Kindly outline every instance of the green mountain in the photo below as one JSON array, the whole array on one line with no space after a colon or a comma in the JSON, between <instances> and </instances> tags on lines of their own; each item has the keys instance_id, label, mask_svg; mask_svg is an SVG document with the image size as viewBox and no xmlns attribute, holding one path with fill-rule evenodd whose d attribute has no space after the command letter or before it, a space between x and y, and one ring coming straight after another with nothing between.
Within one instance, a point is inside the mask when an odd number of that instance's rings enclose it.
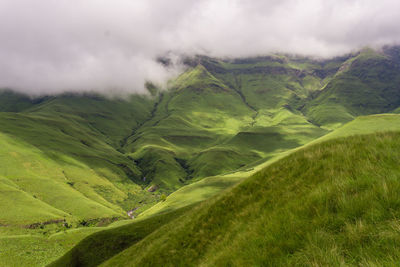
<instances>
[{"instance_id":1,"label":"green mountain","mask_svg":"<svg viewBox=\"0 0 400 267\"><path fill-rule=\"evenodd\" d=\"M90 266L107 261L123 264L126 259L138 265L172 264L242 265L245 255L238 252L241 245L257 251L247 240L254 234L245 225L254 223L255 227L267 223L268 213L279 207L282 212L308 198L311 189L324 183L336 190L323 166L327 164L313 148L328 152L333 162L340 162L350 151L330 151L328 145L342 147L342 141L350 146L370 146L381 154L381 138L393 145L396 134L328 140L354 134L369 134L384 130L398 131L400 100L400 50L396 47L386 47L381 52L368 49L346 56L323 60L281 54L245 59L218 59L201 56L184 59L188 70L169 82L167 90L160 90L147 83L150 94L110 97L93 94L66 94L33 98L7 90L0 91L0 246L3 252L0 256L0 266L24 265L43 266L59 257L83 239L80 244L56 263L71 266ZM292 240L293 247L277 246L270 263L290 264L288 256L299 249L305 253L306 247ZM170 251L153 237L166 242L182 259L171 258L169 263L163 255ZM316 160L315 173L310 173L299 162L307 164L307 152ZM300 210L281 218L287 220L292 217L302 226ZM362 264L369 259L356 252L354 262ZM280 190L266 170L275 173L282 186ZM281 219L272 214L270 233ZM230 249L223 236L231 236L236 245ZM186 235L198 237L196 246L181 236ZM254 252L253 266L266 259ZM347 173L354 173L371 159L366 159ZM265 243L258 243L261 248L271 248L268 242L284 237L280 236ZM110 258L123 250L124 260ZM239 255L230 262L225 257L231 253ZM373 153L359 147L357 153ZM207 254L214 250L220 251L220 256ZM259 213L260 218L249 216L251 212ZM332 245L339 238L332 233ZM260 209L261 201L266 205L265 212ZM132 223L127 214L138 218ZM314 176L324 180L306 180ZM344 256L343 263L353 263ZM133 256L136 249L143 254ZM363 115L393 113L384 115L363 116ZM378 254L371 261L380 260ZM302 171L312 176L301 176ZM378 173L384 167L376 166ZM299 233L298 239L307 237ZM322 226L316 222L315 229ZM302 229L304 235L309 228ZM343 175L343 183L348 182Z\"/></svg>"},{"instance_id":2,"label":"green mountain","mask_svg":"<svg viewBox=\"0 0 400 267\"><path fill-rule=\"evenodd\" d=\"M357 116L371 114L392 112L400 105L400 63L398 50L389 49L384 53L379 53L370 49L365 49L356 56L349 59L342 65L340 69L325 87L323 90L312 96L312 100L306 103L303 109L305 113L316 125L320 125L329 128L334 128L343 123L352 120Z\"/></svg>"}]
</instances>

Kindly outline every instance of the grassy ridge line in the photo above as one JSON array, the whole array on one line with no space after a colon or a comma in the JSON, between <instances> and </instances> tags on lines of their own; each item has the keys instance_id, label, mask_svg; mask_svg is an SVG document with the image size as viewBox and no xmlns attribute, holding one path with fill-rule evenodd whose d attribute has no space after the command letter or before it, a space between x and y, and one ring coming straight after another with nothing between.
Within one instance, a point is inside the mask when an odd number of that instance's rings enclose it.
<instances>
[{"instance_id":1,"label":"grassy ridge line","mask_svg":"<svg viewBox=\"0 0 400 267\"><path fill-rule=\"evenodd\" d=\"M345 62L334 77L329 82L324 89L315 94L302 106L302 110L307 117L316 124L328 129L334 129L360 115L365 115L391 112L397 108L400 99L399 90L400 73L399 70L399 51L375 51L371 49L363 49L359 54L350 59Z\"/></svg>"},{"instance_id":2,"label":"grassy ridge line","mask_svg":"<svg viewBox=\"0 0 400 267\"><path fill-rule=\"evenodd\" d=\"M400 131L400 115L394 114L380 114L376 115L361 116L330 133L311 142L301 147L274 155L268 160L263 163L253 167L250 171L236 171L231 174L205 178L198 182L185 186L168 196L166 200L157 204L140 214L139 218L150 216L168 211L205 200L217 194L231 186L243 180L273 163L287 155L310 145L336 138L349 136L359 134L366 134L391 130L396 131Z\"/></svg>"},{"instance_id":3,"label":"grassy ridge line","mask_svg":"<svg viewBox=\"0 0 400 267\"><path fill-rule=\"evenodd\" d=\"M165 201L159 202L138 215L138 219L141 219L164 213L206 200L221 193L221 192L242 181L264 168L296 150L296 149L274 154L266 161L258 165L245 170L232 171L229 174L203 178L202 180L185 186L177 190L168 196Z\"/></svg>"},{"instance_id":4,"label":"grassy ridge line","mask_svg":"<svg viewBox=\"0 0 400 267\"><path fill-rule=\"evenodd\" d=\"M290 266L295 265L304 266L381 265L396 265L400 259L398 240L400 236L398 231L400 216L400 168L398 164L400 154L399 131L375 134L354 136L330 140L301 149L264 169L223 195L210 201L205 202L190 211L179 221L165 226L106 262L100 266L234 266L253 265Z\"/></svg>"},{"instance_id":5,"label":"grassy ridge line","mask_svg":"<svg viewBox=\"0 0 400 267\"><path fill-rule=\"evenodd\" d=\"M400 115L396 114L379 114L364 116L360 116L356 118L352 121L339 128L332 132L314 141L309 143L312 144L335 138L348 136L360 134L368 134L377 132L388 131L396 131L400 130Z\"/></svg>"}]
</instances>

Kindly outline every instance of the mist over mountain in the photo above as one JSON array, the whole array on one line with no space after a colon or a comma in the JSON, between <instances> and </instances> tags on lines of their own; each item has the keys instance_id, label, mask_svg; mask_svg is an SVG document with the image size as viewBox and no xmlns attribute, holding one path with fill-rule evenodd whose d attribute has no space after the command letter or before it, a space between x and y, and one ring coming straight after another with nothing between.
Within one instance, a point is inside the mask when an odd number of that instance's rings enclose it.
<instances>
[{"instance_id":1,"label":"mist over mountain","mask_svg":"<svg viewBox=\"0 0 400 267\"><path fill-rule=\"evenodd\" d=\"M400 261L400 70L400 3L395 1L347 0L330 1L314 0L251 1L237 0L106 1L102 0L0 0L0 266L77 266L397 266Z\"/></svg>"},{"instance_id":2,"label":"mist over mountain","mask_svg":"<svg viewBox=\"0 0 400 267\"><path fill-rule=\"evenodd\" d=\"M400 2L391 0L375 1L370 0L334 1L306 0L262 1L213 1L209 0L193 1L174 0L166 2L161 0L141 1L120 0L111 2L103 0L72 1L62 0L58 1L2 0L0 4L0 86L33 95L89 91L112 93L145 92L144 83L148 80L161 85L182 71L177 55L191 55L200 54L215 57L248 57L279 52L306 55L325 58L345 54L369 46L376 48L386 44L397 44L400 40ZM160 56L169 55L174 63L167 68L155 60Z\"/></svg>"}]
</instances>

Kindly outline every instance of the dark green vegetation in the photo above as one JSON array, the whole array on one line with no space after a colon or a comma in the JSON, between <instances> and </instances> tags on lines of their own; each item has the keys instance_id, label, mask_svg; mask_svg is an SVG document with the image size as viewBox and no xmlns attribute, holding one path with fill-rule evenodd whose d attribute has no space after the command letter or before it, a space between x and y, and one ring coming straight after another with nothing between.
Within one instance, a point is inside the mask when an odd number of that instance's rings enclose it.
<instances>
[{"instance_id":1,"label":"dark green vegetation","mask_svg":"<svg viewBox=\"0 0 400 267\"><path fill-rule=\"evenodd\" d=\"M282 55L246 59L226 60L198 56L185 61L188 67L184 73L170 82L168 90L160 91L149 83L149 96L134 95L121 98L109 98L92 94L82 95L70 94L32 98L7 91L0 92L0 241L3 252L0 257L0 265L43 265L57 258L87 235L105 228L95 226L104 226L115 220L126 218L130 209L135 217L144 211L141 221L157 213L165 213L201 201L219 193L256 172L290 151L311 142L322 136L330 137L344 136L343 132L354 133L372 133L386 128L396 130L397 116L383 115L369 125L369 117L358 116L381 113L399 113L400 99L400 51L392 47L379 52L367 49L355 54L328 60L320 60ZM143 231L139 236L145 240L158 232L157 228L168 220L161 216L160 223L153 227L150 219L146 229L131 225ZM106 254L100 257L103 261L134 241ZM355 118L354 125L340 128L342 132L330 132ZM52 249L53 239L61 240L59 249ZM24 252L14 252L17 246L24 247ZM122 232L129 234L129 226Z\"/></svg>"}]
</instances>

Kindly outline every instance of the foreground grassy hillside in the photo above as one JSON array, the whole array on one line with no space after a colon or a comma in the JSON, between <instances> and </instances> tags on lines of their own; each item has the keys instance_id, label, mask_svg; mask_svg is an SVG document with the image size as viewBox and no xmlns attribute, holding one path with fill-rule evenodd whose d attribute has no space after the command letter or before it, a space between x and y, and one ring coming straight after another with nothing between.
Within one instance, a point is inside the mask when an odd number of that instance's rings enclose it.
<instances>
[{"instance_id":1,"label":"foreground grassy hillside","mask_svg":"<svg viewBox=\"0 0 400 267\"><path fill-rule=\"evenodd\" d=\"M397 196L400 192L400 169L398 163L400 159L400 134L396 132L374 134L335 139L300 150L266 168L227 193L195 208L178 221L164 226L140 242L132 246L103 264L103 266L156 266L203 265L207 266L226 265L321 265L394 265L400 260L398 223L400 218L400 203Z\"/></svg>"}]
</instances>

